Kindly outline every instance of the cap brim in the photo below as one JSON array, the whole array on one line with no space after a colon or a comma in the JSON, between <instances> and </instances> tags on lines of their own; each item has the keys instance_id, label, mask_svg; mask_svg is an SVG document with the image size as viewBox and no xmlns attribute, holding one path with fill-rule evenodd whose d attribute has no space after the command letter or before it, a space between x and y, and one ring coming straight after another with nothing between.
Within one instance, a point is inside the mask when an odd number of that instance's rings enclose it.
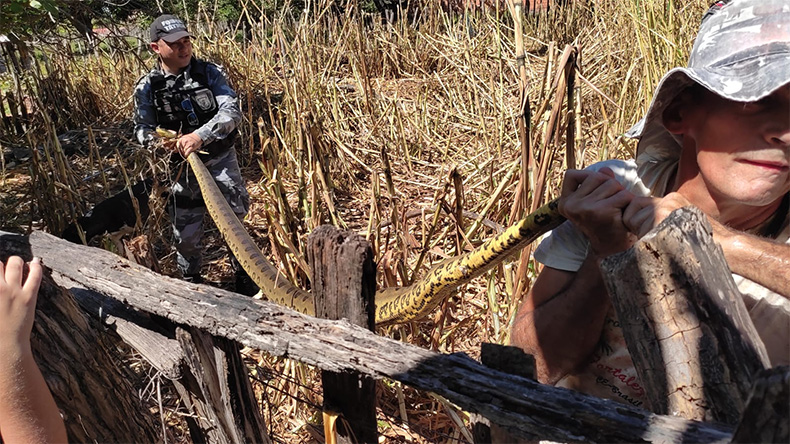
<instances>
[{"instance_id":1,"label":"cap brim","mask_svg":"<svg viewBox=\"0 0 790 444\"><path fill-rule=\"evenodd\" d=\"M185 37L192 37L192 36L188 31L184 30L180 31L178 31L161 37L161 39L169 43L172 43L177 41Z\"/></svg>"}]
</instances>

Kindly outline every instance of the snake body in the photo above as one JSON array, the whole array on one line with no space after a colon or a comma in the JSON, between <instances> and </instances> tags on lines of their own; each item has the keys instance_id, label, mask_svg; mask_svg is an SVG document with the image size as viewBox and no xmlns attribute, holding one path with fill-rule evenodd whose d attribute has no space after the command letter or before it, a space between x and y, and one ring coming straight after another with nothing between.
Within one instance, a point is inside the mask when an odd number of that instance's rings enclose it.
<instances>
[{"instance_id":1,"label":"snake body","mask_svg":"<svg viewBox=\"0 0 790 444\"><path fill-rule=\"evenodd\" d=\"M425 277L409 286L386 288L377 292L375 300L376 305L375 316L376 324L401 323L419 319L429 313L460 286L491 269L565 220L557 210L558 202L554 200L540 208L500 234L490 239L477 249L463 255L445 261L430 270ZM311 294L289 282L264 256L233 212L203 163L197 155L190 154L187 159L200 186L207 209L228 245L240 263L268 300L294 309L309 315L315 315L315 307Z\"/></svg>"}]
</instances>

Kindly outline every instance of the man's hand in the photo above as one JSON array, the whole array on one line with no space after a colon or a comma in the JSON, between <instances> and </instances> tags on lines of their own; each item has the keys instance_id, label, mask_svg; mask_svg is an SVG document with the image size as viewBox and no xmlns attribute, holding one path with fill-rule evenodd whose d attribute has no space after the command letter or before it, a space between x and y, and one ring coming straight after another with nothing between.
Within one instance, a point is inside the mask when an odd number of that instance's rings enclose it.
<instances>
[{"instance_id":1,"label":"man's hand","mask_svg":"<svg viewBox=\"0 0 790 444\"><path fill-rule=\"evenodd\" d=\"M30 352L30 338L35 312L37 296L42 276L42 267L37 257L29 265L29 272L27 278L23 279L25 262L19 256L10 256L5 266L0 262L0 348L4 354L8 353L21 355ZM9 356L4 356L5 360Z\"/></svg>"},{"instance_id":2,"label":"man's hand","mask_svg":"<svg viewBox=\"0 0 790 444\"><path fill-rule=\"evenodd\" d=\"M636 197L627 207L623 213L623 221L627 228L639 238L642 237L655 227L675 210L684 207L692 205L684 196L676 192L672 192L662 198L652 197Z\"/></svg>"},{"instance_id":3,"label":"man's hand","mask_svg":"<svg viewBox=\"0 0 790 444\"><path fill-rule=\"evenodd\" d=\"M182 155L185 159L191 153L198 150L202 146L203 142L201 138L197 134L193 132L182 136L178 140L176 146L178 150Z\"/></svg>"},{"instance_id":4,"label":"man's hand","mask_svg":"<svg viewBox=\"0 0 790 444\"><path fill-rule=\"evenodd\" d=\"M590 241L592 253L601 258L628 249L637 239L623 223L623 211L635 197L632 193L624 188L614 177L614 173L609 168L603 168L598 172L583 170L570 170L566 172L559 204L559 212L578 227Z\"/></svg>"}]
</instances>

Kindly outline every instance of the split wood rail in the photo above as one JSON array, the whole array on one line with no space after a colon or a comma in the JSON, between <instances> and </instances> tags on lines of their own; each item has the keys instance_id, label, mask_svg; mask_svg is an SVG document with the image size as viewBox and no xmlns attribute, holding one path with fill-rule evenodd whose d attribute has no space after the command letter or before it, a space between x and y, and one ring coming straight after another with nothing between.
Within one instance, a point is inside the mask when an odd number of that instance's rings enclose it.
<instances>
[{"instance_id":1,"label":"split wood rail","mask_svg":"<svg viewBox=\"0 0 790 444\"><path fill-rule=\"evenodd\" d=\"M69 243L37 231L27 237L0 233L0 260L14 253L29 259L34 255L41 257L50 274L41 289L33 344L37 359L64 414L71 439L79 441L155 441L162 432L159 419L142 405L130 380L129 364L112 357L119 341L128 344L166 376L178 382L196 417L190 427L194 439L209 442L270 442L238 354L238 343L315 366L323 371L374 379L388 378L439 395L519 439L545 439L563 442L787 442L790 371L786 368L765 369L764 351L733 299L710 296L727 293L717 283L726 279L699 277L717 272L715 259L695 263L693 257L722 255L711 243L710 230L698 213L682 210L656 229L683 244L703 246L662 253L674 273L683 266L694 270L678 285L701 290L685 292L691 306L701 307L697 325L691 328L716 339L696 343L715 345L708 349L664 341L666 331L656 332L658 339L647 336L652 322L635 315L633 328L625 327L628 342L642 344L631 350L643 380L656 398L650 402L658 413L535 382L527 378L485 366L463 354L440 354L376 335L365 327L335 320L311 318L280 306L203 285L191 284L161 276L109 252ZM312 257L337 258L337 252L347 247L359 258L356 277L369 280L370 266L359 244L345 245L354 237L328 231L340 244L325 243ZM697 380L681 381L653 355L668 352L690 354L686 362L706 368ZM638 249L655 252L657 236L650 235L634 248L638 259L629 259L625 253L603 269L614 277L625 272L621 264L642 262L655 271L655 264L645 262ZM674 392L668 381L685 383L700 392L705 402L669 400ZM328 268L315 274L340 289L351 279ZM626 299L619 312L626 313L629 298L618 297L621 279L609 278L614 299ZM370 284L359 284L354 291L331 290L337 295L370 292ZM666 414L682 410L690 419ZM677 253L690 259L686 265L677 260ZM359 320L368 316L362 301ZM718 315L723 312L734 313L736 320ZM649 377L664 370L664 378ZM91 317L77 309L76 300ZM646 286L653 278L634 285ZM700 362L702 356L715 358Z\"/></svg>"}]
</instances>

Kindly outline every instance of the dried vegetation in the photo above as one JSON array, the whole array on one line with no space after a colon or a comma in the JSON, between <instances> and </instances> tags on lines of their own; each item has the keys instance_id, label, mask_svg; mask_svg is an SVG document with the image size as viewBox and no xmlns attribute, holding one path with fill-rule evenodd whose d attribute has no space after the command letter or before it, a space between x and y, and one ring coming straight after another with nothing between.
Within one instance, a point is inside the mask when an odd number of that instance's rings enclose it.
<instances>
[{"instance_id":1,"label":"dried vegetation","mask_svg":"<svg viewBox=\"0 0 790 444\"><path fill-rule=\"evenodd\" d=\"M670 67L684 64L705 1L580 0L545 12L530 12L523 18L525 101L523 97L511 14L504 5L462 14L446 12L432 3L393 25L349 7L339 11L323 1L296 12L286 7L245 32L233 24L221 28L207 11L192 20L198 55L223 65L239 94L245 115L239 152L253 205L245 224L264 252L294 281L306 286L305 238L318 224L333 223L367 236L375 250L381 286L409 284L437 262L472 248L525 214L533 205L556 196L562 173L570 162L579 168L601 159L632 156L632 147L621 134L640 118L661 75ZM95 203L147 175L166 178L167 162L137 148L131 132L132 92L136 80L153 62L136 41L112 36L80 54L66 44L37 45L38 61L32 69L4 74L4 92L27 97L31 114L21 135L3 125L0 229L17 232L39 229L57 233ZM534 277L534 262L515 259L463 288L425 321L379 329L381 334L443 352L465 352L477 358L481 342L507 343L508 327L520 298ZM303 365L244 350L261 397L261 406L276 442L309 442L317 437L321 395L316 373ZM465 414L442 399L385 381L379 384L380 430L386 442L470 442ZM167 219L161 212L138 229L154 244L163 273L174 272ZM209 231L211 249L203 272L215 285L227 286L231 274L217 231ZM177 401L164 402L177 440L186 438L179 428ZM530 120L522 132L518 126L526 103ZM244 2L252 16L259 16L254 2ZM521 147L528 140L533 156Z\"/></svg>"}]
</instances>

